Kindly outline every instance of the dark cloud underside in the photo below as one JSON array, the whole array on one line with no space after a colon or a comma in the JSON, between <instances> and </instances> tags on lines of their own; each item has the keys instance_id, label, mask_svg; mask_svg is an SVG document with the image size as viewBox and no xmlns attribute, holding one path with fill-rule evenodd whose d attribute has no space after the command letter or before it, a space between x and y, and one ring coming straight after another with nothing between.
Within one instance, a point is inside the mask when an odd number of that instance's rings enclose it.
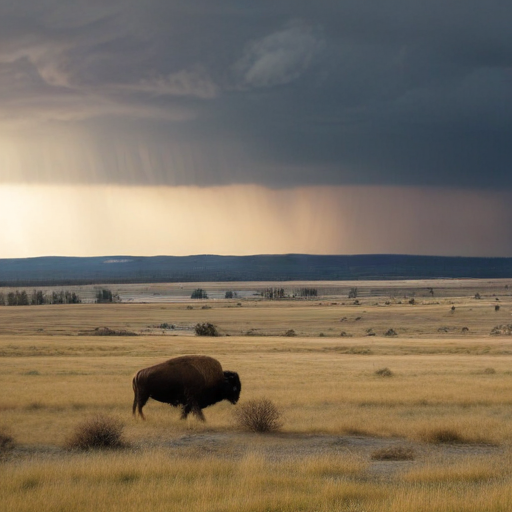
<instances>
[{"instance_id":1,"label":"dark cloud underside","mask_svg":"<svg viewBox=\"0 0 512 512\"><path fill-rule=\"evenodd\" d=\"M103 2L36 0L3 3L0 9L0 139L10 148L0 162L0 181L17 181L149 184L155 185L256 183L274 187L320 184L424 185L481 188L512 187L512 4L501 1L327 1L306 2L286 1L109 1Z\"/></svg>"}]
</instances>

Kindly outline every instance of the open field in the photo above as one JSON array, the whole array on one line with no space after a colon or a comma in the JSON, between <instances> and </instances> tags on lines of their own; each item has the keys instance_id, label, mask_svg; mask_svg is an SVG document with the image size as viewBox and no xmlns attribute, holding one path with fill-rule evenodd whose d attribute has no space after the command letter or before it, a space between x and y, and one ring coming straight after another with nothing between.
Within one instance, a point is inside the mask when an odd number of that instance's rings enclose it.
<instances>
[{"instance_id":1,"label":"open field","mask_svg":"<svg viewBox=\"0 0 512 512\"><path fill-rule=\"evenodd\" d=\"M0 429L14 437L14 448L0 453L0 511L162 510L217 511L438 511L491 512L512 510L512 335L490 335L495 326L512 325L512 281L471 281L360 283L296 283L286 286L316 286L323 293L315 300L267 301L248 293L243 299L169 302L183 285L132 285L132 296L167 295L163 302L0 307ZM225 401L205 410L206 423L179 420L179 411L151 400L145 408L147 422L131 418L131 377L136 370L175 356L198 353L218 358L225 369L238 371L242 381L241 403L254 398L269 397L283 413L283 428L279 433L259 435L241 431L234 422L233 407ZM78 422L99 412L121 419L129 447L117 451L77 453L63 448ZM210 338L194 336L193 326L199 322L213 322L224 336ZM207 284L217 291L263 289L267 283ZM134 332L137 336L94 336L97 327ZM358 305L345 294L353 285L358 287ZM390 377L377 374L382 368L390 369Z\"/></svg>"}]
</instances>

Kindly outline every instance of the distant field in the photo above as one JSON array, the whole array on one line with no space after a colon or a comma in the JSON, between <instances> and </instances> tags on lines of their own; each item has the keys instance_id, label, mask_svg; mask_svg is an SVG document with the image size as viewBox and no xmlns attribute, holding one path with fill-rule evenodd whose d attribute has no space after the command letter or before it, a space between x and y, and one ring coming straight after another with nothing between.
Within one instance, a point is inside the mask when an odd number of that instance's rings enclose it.
<instances>
[{"instance_id":1,"label":"distant field","mask_svg":"<svg viewBox=\"0 0 512 512\"><path fill-rule=\"evenodd\" d=\"M0 307L0 429L15 439L14 449L0 453L0 511L174 510L365 511L458 511L479 512L512 510L512 338L505 327L512 324L512 280L282 283L284 288L318 287L318 299L268 301L252 294L277 283L152 284L109 287L123 298L121 304L96 304ZM147 422L131 418L131 376L138 369L181 354L205 353L219 359L224 368L238 371L242 380L241 404L252 398L269 397L284 415L281 433L260 435L243 432L235 425L232 405L223 402L205 410L206 425L193 418L181 422L177 409L152 401L146 406ZM117 452L83 453L68 452L62 447L78 422L99 412L121 419L130 447ZM196 337L193 328L197 322L213 322L223 336L212 338ZM196 287L204 287L214 299L170 302L172 297L184 297ZM134 332L137 336L94 336L97 327ZM409 460L385 460L386 453L411 453ZM223 299L226 290L240 291L241 296L232 300ZM358 287L357 299L348 299L348 290ZM124 301L124 294L142 298L142 302ZM94 294L94 287L80 287L81 291Z\"/></svg>"}]
</instances>

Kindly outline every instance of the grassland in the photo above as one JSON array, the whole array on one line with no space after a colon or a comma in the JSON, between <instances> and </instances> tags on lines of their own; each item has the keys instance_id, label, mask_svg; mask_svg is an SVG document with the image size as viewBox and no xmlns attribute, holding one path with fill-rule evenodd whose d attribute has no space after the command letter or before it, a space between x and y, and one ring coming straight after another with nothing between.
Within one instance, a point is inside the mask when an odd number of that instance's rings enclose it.
<instances>
[{"instance_id":1,"label":"grassland","mask_svg":"<svg viewBox=\"0 0 512 512\"><path fill-rule=\"evenodd\" d=\"M15 447L0 454L0 511L176 510L201 511L439 511L491 512L512 510L512 336L490 334L495 326L512 324L512 281L449 281L445 282L358 283L358 304L346 298L347 283L317 283L323 294L316 300L265 301L258 298L200 301L0 307L0 429L14 437ZM137 369L181 354L204 353L219 359L225 368L238 371L243 382L241 401L269 397L283 413L284 426L278 434L258 435L240 431L233 420L233 406L223 402L205 410L206 425L193 418L181 422L178 410L151 400L146 407L147 422L131 418L131 376ZM79 422L99 412L123 420L128 448L117 451L77 453L64 450L66 440ZM181 288L163 284L132 287L129 293L154 297L158 294L179 295ZM207 321L216 324L223 336L212 338L195 337L194 324ZM139 336L95 336L96 327L135 332ZM378 453L410 453L404 461L378 457ZM218 294L233 286L215 283ZM378 375L381 368L389 368L391 376ZM159 327L171 323L174 330ZM296 336L284 336L292 329Z\"/></svg>"}]
</instances>

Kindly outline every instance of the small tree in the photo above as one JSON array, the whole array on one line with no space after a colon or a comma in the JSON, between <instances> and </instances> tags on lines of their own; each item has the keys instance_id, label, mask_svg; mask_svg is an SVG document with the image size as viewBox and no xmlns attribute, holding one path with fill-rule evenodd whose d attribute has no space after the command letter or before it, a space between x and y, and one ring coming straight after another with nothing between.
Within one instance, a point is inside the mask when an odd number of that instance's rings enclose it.
<instances>
[{"instance_id":1,"label":"small tree","mask_svg":"<svg viewBox=\"0 0 512 512\"><path fill-rule=\"evenodd\" d=\"M110 289L102 289L97 291L96 296L96 303L112 303L114 297Z\"/></svg>"},{"instance_id":2,"label":"small tree","mask_svg":"<svg viewBox=\"0 0 512 512\"><path fill-rule=\"evenodd\" d=\"M43 291L34 289L31 295L31 297L30 301L32 305L41 305L45 304L46 299Z\"/></svg>"},{"instance_id":3,"label":"small tree","mask_svg":"<svg viewBox=\"0 0 512 512\"><path fill-rule=\"evenodd\" d=\"M262 292L262 296L267 299L272 300L279 299L283 299L285 296L285 290L282 288L267 288Z\"/></svg>"},{"instance_id":4,"label":"small tree","mask_svg":"<svg viewBox=\"0 0 512 512\"><path fill-rule=\"evenodd\" d=\"M317 297L318 296L318 292L316 288L302 288L298 291L298 295L305 298L313 297Z\"/></svg>"},{"instance_id":5,"label":"small tree","mask_svg":"<svg viewBox=\"0 0 512 512\"><path fill-rule=\"evenodd\" d=\"M24 290L23 290L20 292L16 291L17 305L26 306L24 305L29 305L29 300L27 292Z\"/></svg>"},{"instance_id":6,"label":"small tree","mask_svg":"<svg viewBox=\"0 0 512 512\"><path fill-rule=\"evenodd\" d=\"M63 291L58 292L54 291L53 293L52 291L52 296L51 303L54 304L64 304L65 302L65 296Z\"/></svg>"},{"instance_id":7,"label":"small tree","mask_svg":"<svg viewBox=\"0 0 512 512\"><path fill-rule=\"evenodd\" d=\"M204 289L200 288L196 289L192 292L191 297L193 299L208 299L208 297L207 293Z\"/></svg>"},{"instance_id":8,"label":"small tree","mask_svg":"<svg viewBox=\"0 0 512 512\"><path fill-rule=\"evenodd\" d=\"M350 299L356 299L358 295L358 288L356 287L352 287L349 292L348 297Z\"/></svg>"}]
</instances>

